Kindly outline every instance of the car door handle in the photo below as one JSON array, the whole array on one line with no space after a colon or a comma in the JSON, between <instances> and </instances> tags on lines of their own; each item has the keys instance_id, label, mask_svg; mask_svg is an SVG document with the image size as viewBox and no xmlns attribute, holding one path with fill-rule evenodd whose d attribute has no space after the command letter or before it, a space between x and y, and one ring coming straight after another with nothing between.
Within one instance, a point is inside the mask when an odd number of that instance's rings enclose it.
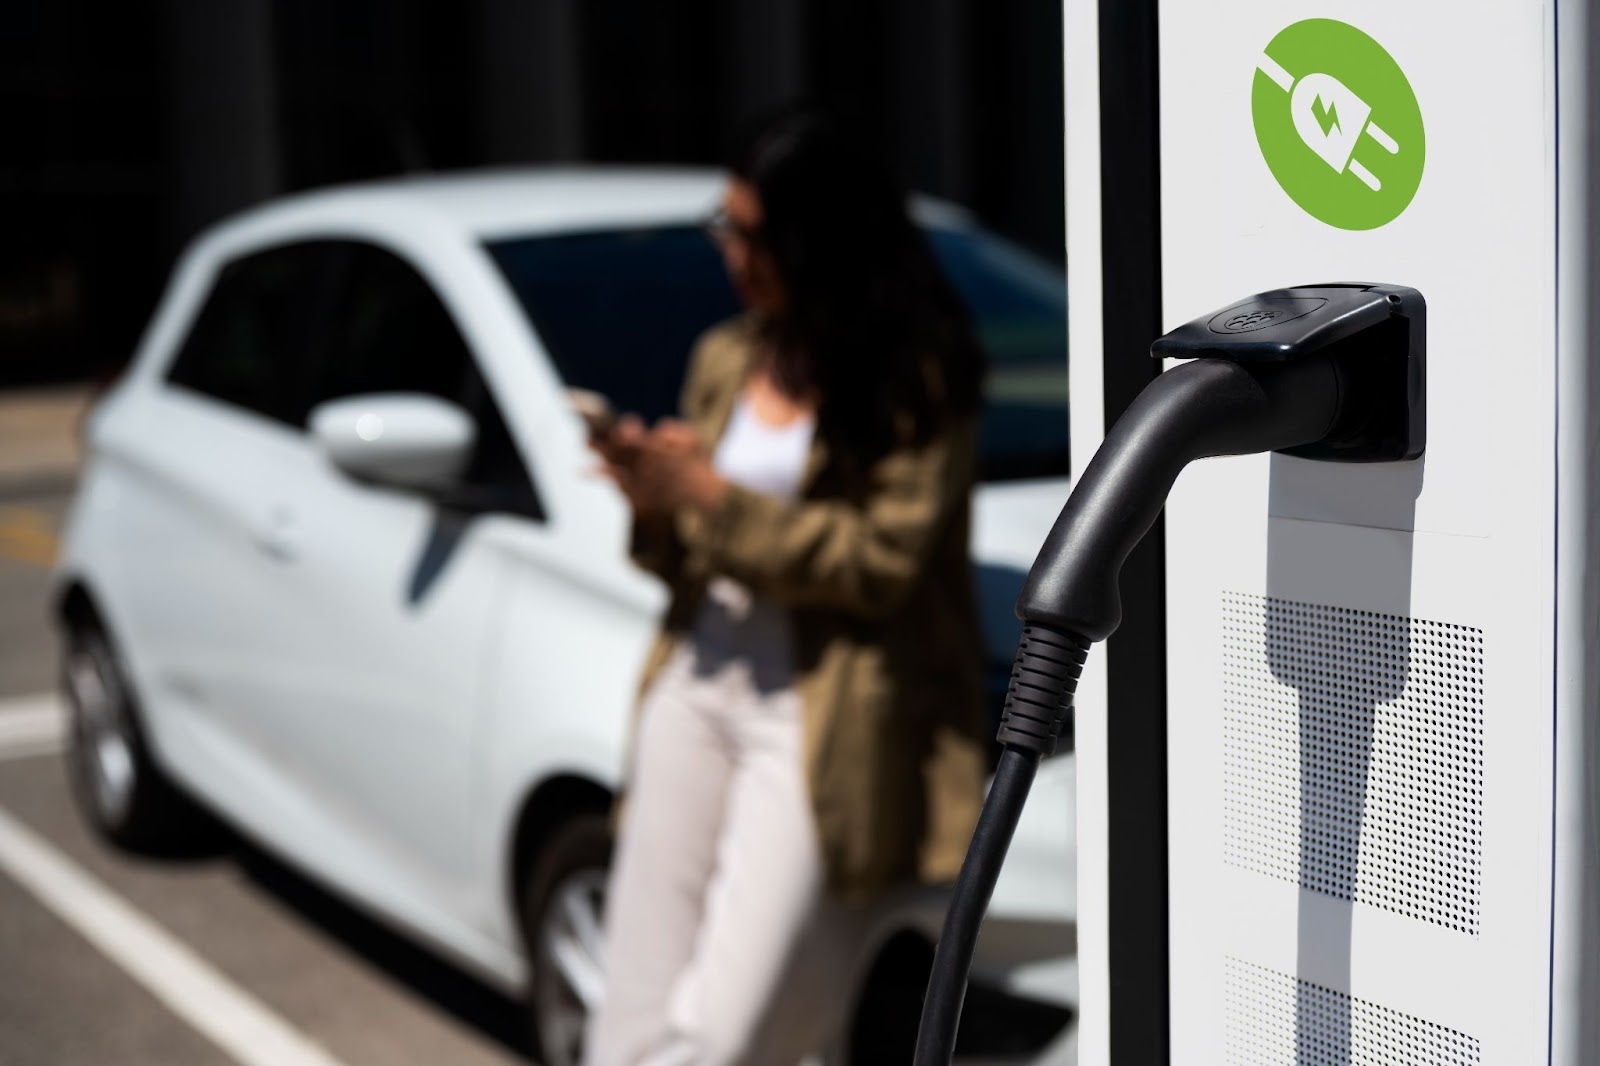
<instances>
[{"instance_id":1,"label":"car door handle","mask_svg":"<svg viewBox=\"0 0 1600 1066\"><path fill-rule=\"evenodd\" d=\"M292 511L288 507L280 506L272 509L256 531L255 540L258 549L267 556L281 562L293 561L298 554L300 538L298 524Z\"/></svg>"}]
</instances>

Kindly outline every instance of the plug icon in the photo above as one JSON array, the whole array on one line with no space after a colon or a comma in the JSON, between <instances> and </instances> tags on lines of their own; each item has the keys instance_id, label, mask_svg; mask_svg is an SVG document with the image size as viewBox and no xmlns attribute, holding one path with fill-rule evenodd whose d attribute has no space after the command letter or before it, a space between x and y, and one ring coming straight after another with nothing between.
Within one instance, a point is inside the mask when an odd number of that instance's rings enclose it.
<instances>
[{"instance_id":1,"label":"plug icon","mask_svg":"<svg viewBox=\"0 0 1600 1066\"><path fill-rule=\"evenodd\" d=\"M1354 231L1374 229L1392 221L1405 210L1420 189L1426 157L1426 133L1415 93L1403 70L1381 44L1353 25L1328 18L1307 18L1287 25L1250 58L1248 87L1251 121L1264 164L1287 197L1313 218L1337 228Z\"/></svg>"},{"instance_id":2,"label":"plug icon","mask_svg":"<svg viewBox=\"0 0 1600 1066\"><path fill-rule=\"evenodd\" d=\"M1399 144L1371 119L1372 108L1361 97L1332 75L1316 72L1297 79L1264 52L1258 62L1259 69L1289 95L1289 109L1294 128L1306 146L1338 173L1349 172L1375 193L1383 187L1379 178L1354 157L1360 138L1365 134L1391 155L1399 153Z\"/></svg>"}]
</instances>

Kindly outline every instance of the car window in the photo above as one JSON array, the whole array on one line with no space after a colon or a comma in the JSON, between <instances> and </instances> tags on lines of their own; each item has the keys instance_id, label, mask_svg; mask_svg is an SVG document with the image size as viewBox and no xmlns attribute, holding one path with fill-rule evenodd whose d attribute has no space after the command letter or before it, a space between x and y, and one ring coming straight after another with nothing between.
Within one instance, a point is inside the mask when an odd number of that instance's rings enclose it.
<instances>
[{"instance_id":1,"label":"car window","mask_svg":"<svg viewBox=\"0 0 1600 1066\"><path fill-rule=\"evenodd\" d=\"M1066 475L1069 471L1069 446L1066 290L1060 269L988 234L964 230L934 230L928 236L949 279L966 302L990 366L979 438L984 480Z\"/></svg>"},{"instance_id":2,"label":"car window","mask_svg":"<svg viewBox=\"0 0 1600 1066\"><path fill-rule=\"evenodd\" d=\"M430 283L411 265L393 253L371 245L352 242L343 244L330 308L315 337L316 360L298 418L303 425L310 409L320 402L367 393L414 392L440 397L462 406L478 424L478 444L462 484L477 491L463 494L459 502L472 509L506 510L543 517L532 481L507 424L460 329Z\"/></svg>"},{"instance_id":3,"label":"car window","mask_svg":"<svg viewBox=\"0 0 1600 1066\"><path fill-rule=\"evenodd\" d=\"M697 227L668 226L507 239L490 242L487 249L507 278L565 384L606 394L616 408L652 419L674 412L693 341L708 327L736 313L739 306L716 251ZM980 437L985 480L1066 474L1068 445L1065 284L1059 270L987 234L963 230L933 230L929 233L935 253L971 310L991 367Z\"/></svg>"},{"instance_id":4,"label":"car window","mask_svg":"<svg viewBox=\"0 0 1600 1066\"><path fill-rule=\"evenodd\" d=\"M371 245L351 243L344 245L335 300L319 338L321 357L310 398L312 404L352 395L383 392L418 392L458 401L464 380L474 364L466 341L430 283L413 267L393 253Z\"/></svg>"},{"instance_id":5,"label":"car window","mask_svg":"<svg viewBox=\"0 0 1600 1066\"><path fill-rule=\"evenodd\" d=\"M336 246L326 242L310 242L276 248L243 257L224 266L174 360L168 381L289 424L298 422L295 400L301 369L308 350L312 319L323 293Z\"/></svg>"},{"instance_id":6,"label":"car window","mask_svg":"<svg viewBox=\"0 0 1600 1066\"><path fill-rule=\"evenodd\" d=\"M697 227L672 226L506 240L490 243L488 249L507 277L565 384L605 394L619 411L638 413L649 421L677 412L679 392L694 341L710 326L736 313L740 308L716 251Z\"/></svg>"}]
</instances>

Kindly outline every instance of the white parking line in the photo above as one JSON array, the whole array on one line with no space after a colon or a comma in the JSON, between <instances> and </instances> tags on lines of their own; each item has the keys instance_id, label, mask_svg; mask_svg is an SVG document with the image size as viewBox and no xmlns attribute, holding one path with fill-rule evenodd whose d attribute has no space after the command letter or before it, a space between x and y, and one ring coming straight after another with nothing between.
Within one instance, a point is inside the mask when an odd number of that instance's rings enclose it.
<instances>
[{"instance_id":1,"label":"white parking line","mask_svg":"<svg viewBox=\"0 0 1600 1066\"><path fill-rule=\"evenodd\" d=\"M0 699L0 761L53 753L63 746L66 734L66 716L60 697L52 692L29 696Z\"/></svg>"},{"instance_id":2,"label":"white parking line","mask_svg":"<svg viewBox=\"0 0 1600 1066\"><path fill-rule=\"evenodd\" d=\"M190 948L137 911L5 811L0 808L0 868L193 1027L243 1066L342 1066L335 1059L199 957Z\"/></svg>"}]
</instances>

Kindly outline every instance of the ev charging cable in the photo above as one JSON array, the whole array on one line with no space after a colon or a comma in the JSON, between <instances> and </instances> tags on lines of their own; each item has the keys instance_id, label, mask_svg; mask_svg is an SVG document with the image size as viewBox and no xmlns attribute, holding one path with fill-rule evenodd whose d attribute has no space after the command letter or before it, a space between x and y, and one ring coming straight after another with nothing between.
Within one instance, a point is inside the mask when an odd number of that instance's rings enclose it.
<instances>
[{"instance_id":1,"label":"ev charging cable","mask_svg":"<svg viewBox=\"0 0 1600 1066\"><path fill-rule=\"evenodd\" d=\"M918 1034L914 1066L943 1066L950 1062L978 931L1041 757L1050 754L1067 717L1089 646L1111 635L1122 619L1118 580L1124 560L1154 523L1179 472L1196 458L1289 449L1308 457L1352 461L1414 458L1422 449L1423 301L1416 291L1393 286L1339 285L1274 290L1190 324L1157 342L1154 353L1195 358L1157 376L1118 420L1073 489L1024 583L1015 612L1024 624L998 735L1004 749L960 873L936 953Z\"/></svg>"}]
</instances>

